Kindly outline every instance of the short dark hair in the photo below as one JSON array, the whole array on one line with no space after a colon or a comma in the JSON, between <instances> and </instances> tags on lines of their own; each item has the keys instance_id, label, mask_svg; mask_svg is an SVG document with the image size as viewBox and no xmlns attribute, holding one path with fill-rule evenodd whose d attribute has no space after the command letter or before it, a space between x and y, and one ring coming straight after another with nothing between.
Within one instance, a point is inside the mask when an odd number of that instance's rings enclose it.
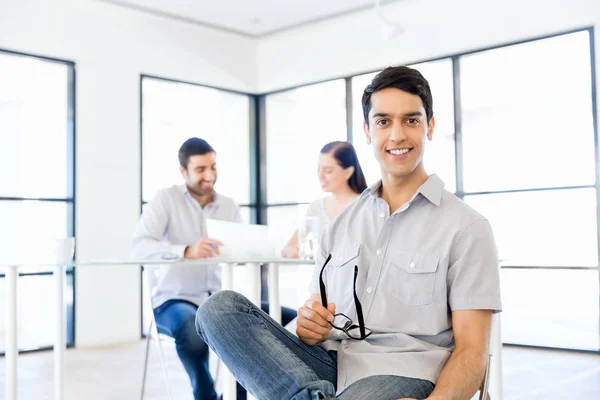
<instances>
[{"instance_id":1,"label":"short dark hair","mask_svg":"<svg viewBox=\"0 0 600 400\"><path fill-rule=\"evenodd\" d=\"M405 66L388 67L375 76L371 82L365 89L362 98L362 103L364 119L368 126L368 117L371 107L371 95L376 92L388 88L396 88L409 93L420 97L422 101L426 114L427 122L430 122L433 115L433 100L429 84L420 72L415 69Z\"/></svg>"},{"instance_id":2,"label":"short dark hair","mask_svg":"<svg viewBox=\"0 0 600 400\"><path fill-rule=\"evenodd\" d=\"M353 166L354 168L354 172L348 180L348 183L350 187L354 192L359 194L363 192L367 187L365 178L356 153L355 149L351 143L340 141L335 141L327 144L321 149L320 153L325 154L331 153L338 163L343 169Z\"/></svg>"},{"instance_id":3,"label":"short dark hair","mask_svg":"<svg viewBox=\"0 0 600 400\"><path fill-rule=\"evenodd\" d=\"M190 157L196 155L203 155L209 153L216 153L212 146L206 141L197 137L193 137L186 140L182 145L179 150L178 156L180 165L187 169Z\"/></svg>"}]
</instances>

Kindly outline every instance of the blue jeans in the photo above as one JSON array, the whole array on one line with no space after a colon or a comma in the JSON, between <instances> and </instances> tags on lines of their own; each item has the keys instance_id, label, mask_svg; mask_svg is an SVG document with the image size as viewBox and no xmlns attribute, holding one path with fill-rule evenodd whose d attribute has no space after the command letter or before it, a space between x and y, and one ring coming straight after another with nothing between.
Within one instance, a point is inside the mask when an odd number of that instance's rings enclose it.
<instances>
[{"instance_id":1,"label":"blue jeans","mask_svg":"<svg viewBox=\"0 0 600 400\"><path fill-rule=\"evenodd\" d=\"M190 378L195 400L217 400L217 395L214 389L214 382L209 370L209 348L196 333L195 321L197 306L186 301L180 300L170 300L157 307L154 311L158 331L175 339L176 350L181 361ZM282 308L282 320L285 324L297 316L296 311L286 308ZM246 400L246 392L238 383L238 399ZM268 305L265 301L261 306L268 311Z\"/></svg>"},{"instance_id":2,"label":"blue jeans","mask_svg":"<svg viewBox=\"0 0 600 400\"><path fill-rule=\"evenodd\" d=\"M321 345L310 346L305 344L244 297L238 293L230 291L221 291L212 296L197 309L196 326L199 334L227 366L237 380L257 398L261 400L311 400L335 398L337 375L337 353L325 350ZM363 400L367 399L394 400L404 397L422 399L427 398L434 388L434 383L425 380L396 376L387 375L364 378L350 385L338 398L348 400Z\"/></svg>"}]
</instances>

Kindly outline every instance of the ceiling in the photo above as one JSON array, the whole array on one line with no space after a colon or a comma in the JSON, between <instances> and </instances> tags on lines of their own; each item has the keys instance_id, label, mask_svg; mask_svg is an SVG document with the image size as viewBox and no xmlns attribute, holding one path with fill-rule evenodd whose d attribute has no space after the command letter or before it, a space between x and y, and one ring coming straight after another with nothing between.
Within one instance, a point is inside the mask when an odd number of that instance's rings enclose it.
<instances>
[{"instance_id":1,"label":"ceiling","mask_svg":"<svg viewBox=\"0 0 600 400\"><path fill-rule=\"evenodd\" d=\"M336 17L342 15L374 7L374 0L220 0L216 1L200 0L103 0L103 1L144 12L232 32L252 37L259 37L313 22ZM388 3L395 0L382 0L381 3Z\"/></svg>"}]
</instances>

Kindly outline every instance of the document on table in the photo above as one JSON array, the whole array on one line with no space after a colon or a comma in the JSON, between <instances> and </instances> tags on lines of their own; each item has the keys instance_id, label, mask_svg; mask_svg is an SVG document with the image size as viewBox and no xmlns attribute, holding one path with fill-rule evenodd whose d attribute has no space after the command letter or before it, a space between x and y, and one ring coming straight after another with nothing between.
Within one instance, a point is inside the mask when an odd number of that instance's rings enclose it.
<instances>
[{"instance_id":1,"label":"document on table","mask_svg":"<svg viewBox=\"0 0 600 400\"><path fill-rule=\"evenodd\" d=\"M212 239L218 240L224 244L219 248L220 256L230 258L269 258L277 256L275 249L270 239L268 227L264 225L254 225L242 223L238 223L212 219L206 219L206 225L208 237Z\"/></svg>"}]
</instances>

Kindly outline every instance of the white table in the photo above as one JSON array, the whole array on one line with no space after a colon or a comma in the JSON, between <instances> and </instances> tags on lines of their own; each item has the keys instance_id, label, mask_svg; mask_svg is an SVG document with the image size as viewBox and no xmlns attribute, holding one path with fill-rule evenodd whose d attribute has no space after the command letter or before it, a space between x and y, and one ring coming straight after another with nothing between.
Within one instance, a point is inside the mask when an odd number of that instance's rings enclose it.
<instances>
[{"instance_id":1,"label":"white table","mask_svg":"<svg viewBox=\"0 0 600 400\"><path fill-rule=\"evenodd\" d=\"M189 264L201 266L219 264L222 269L222 289L233 289L233 270L236 265L247 265L249 273L249 299L260 307L261 299L261 286L260 265L268 264L268 271L270 314L277 322L281 322L281 306L279 298L279 264L307 264L307 261L275 258L256 258L234 259L216 258L193 260L105 260L85 262L70 262L62 264L38 264L42 266L52 268L55 282L55 306L56 320L54 342L54 400L60 400L64 398L66 336L66 300L64 296L66 285L66 270L70 267L97 267L121 265L162 265ZM17 361L18 355L17 332L17 286L19 270L24 265L16 264L0 264L6 271L6 331L5 349L6 371L6 379L5 400L17 400ZM231 400L236 398L236 384L232 375L227 371L224 378L224 385L223 390L224 400Z\"/></svg>"}]
</instances>

